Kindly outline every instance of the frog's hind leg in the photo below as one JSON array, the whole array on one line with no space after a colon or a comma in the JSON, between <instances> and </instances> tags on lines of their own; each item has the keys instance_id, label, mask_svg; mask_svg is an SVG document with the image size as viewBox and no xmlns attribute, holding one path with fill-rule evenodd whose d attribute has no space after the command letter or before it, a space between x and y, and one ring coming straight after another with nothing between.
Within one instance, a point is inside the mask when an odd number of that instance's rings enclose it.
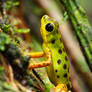
<instances>
[{"instance_id":1,"label":"frog's hind leg","mask_svg":"<svg viewBox=\"0 0 92 92\"><path fill-rule=\"evenodd\" d=\"M72 91L68 90L66 85L64 84L58 84L55 88L55 92L70 92Z\"/></svg>"},{"instance_id":2,"label":"frog's hind leg","mask_svg":"<svg viewBox=\"0 0 92 92\"><path fill-rule=\"evenodd\" d=\"M51 61L40 61L42 62L38 61L40 62L33 62L29 64L28 69L30 70L31 69L44 67L49 66L51 63Z\"/></svg>"}]
</instances>

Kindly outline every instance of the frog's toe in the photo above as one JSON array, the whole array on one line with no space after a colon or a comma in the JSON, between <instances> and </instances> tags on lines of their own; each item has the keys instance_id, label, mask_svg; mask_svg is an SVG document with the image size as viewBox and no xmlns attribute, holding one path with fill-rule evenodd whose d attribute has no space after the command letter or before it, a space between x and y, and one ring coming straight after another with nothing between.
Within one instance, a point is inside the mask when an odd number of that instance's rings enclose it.
<instances>
[{"instance_id":1,"label":"frog's toe","mask_svg":"<svg viewBox=\"0 0 92 92\"><path fill-rule=\"evenodd\" d=\"M64 84L58 84L55 88L55 92L70 92L72 91L68 91L67 86Z\"/></svg>"}]
</instances>

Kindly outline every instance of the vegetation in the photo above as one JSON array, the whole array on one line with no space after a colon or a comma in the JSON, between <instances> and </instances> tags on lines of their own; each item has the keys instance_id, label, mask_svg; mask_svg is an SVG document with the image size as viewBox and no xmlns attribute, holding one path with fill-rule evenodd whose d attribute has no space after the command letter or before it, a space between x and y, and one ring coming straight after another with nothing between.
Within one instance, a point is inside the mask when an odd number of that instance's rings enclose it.
<instances>
[{"instance_id":1,"label":"vegetation","mask_svg":"<svg viewBox=\"0 0 92 92\"><path fill-rule=\"evenodd\" d=\"M50 81L45 70L45 68L43 68L28 70L28 66L30 62L34 60L28 55L25 55L22 53L27 52L38 51L42 51L41 47L42 41L42 39L40 35L40 21L41 17L45 14L47 14L58 21L60 25L59 26L59 30L62 36L62 42L63 40L68 55L71 63L70 68L71 79L73 87L74 92L91 92L92 90L92 40L91 35L92 37L91 27L84 9L81 6L81 4L79 4L79 0L22 0L0 0L0 92L49 92L49 91L53 92L54 86ZM34 59L37 61L39 61L39 59ZM45 58L41 58L40 60L42 60ZM91 12L90 15L91 17Z\"/></svg>"}]
</instances>

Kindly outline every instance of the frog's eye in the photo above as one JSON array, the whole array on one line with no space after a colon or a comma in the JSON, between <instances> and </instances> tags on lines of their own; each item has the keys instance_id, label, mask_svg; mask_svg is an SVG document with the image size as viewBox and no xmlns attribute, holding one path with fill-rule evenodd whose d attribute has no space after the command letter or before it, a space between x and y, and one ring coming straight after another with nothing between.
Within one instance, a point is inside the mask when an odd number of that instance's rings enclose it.
<instances>
[{"instance_id":1,"label":"frog's eye","mask_svg":"<svg viewBox=\"0 0 92 92\"><path fill-rule=\"evenodd\" d=\"M46 24L46 25L45 29L49 32L53 31L53 24L50 23Z\"/></svg>"}]
</instances>

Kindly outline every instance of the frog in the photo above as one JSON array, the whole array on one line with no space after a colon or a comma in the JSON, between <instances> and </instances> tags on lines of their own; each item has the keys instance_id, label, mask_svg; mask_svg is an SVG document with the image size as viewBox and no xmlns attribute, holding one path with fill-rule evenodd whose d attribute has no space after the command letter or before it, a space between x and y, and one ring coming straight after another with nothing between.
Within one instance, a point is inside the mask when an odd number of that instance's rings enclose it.
<instances>
[{"instance_id":1,"label":"frog","mask_svg":"<svg viewBox=\"0 0 92 92\"><path fill-rule=\"evenodd\" d=\"M30 63L28 67L29 71L31 69L37 68L46 67L46 69L48 76L50 80L55 86L55 92L71 92L72 85L71 83L69 69L69 60L65 49L64 46L61 36L60 32L58 31L59 27L59 23L54 19L48 16L49 15L45 15L41 18L41 22L40 31L43 41L42 47L43 51L41 52L36 52L26 53L26 55L30 55L31 58L36 58L45 57L45 60L44 61L34 62Z\"/></svg>"}]
</instances>

